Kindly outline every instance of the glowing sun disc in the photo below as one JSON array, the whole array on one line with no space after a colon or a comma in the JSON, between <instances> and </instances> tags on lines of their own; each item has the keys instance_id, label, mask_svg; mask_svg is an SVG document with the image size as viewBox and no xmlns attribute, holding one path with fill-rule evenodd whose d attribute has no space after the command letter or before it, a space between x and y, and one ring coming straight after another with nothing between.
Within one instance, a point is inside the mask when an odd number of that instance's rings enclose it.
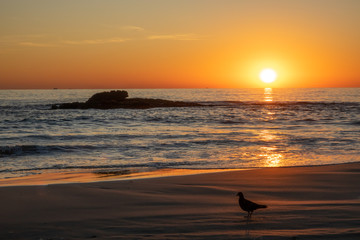
<instances>
[{"instance_id":1,"label":"glowing sun disc","mask_svg":"<svg viewBox=\"0 0 360 240\"><path fill-rule=\"evenodd\" d=\"M260 72L259 76L261 80L265 83L271 83L275 81L277 77L277 73L272 69L270 68L266 68L268 69L264 69Z\"/></svg>"}]
</instances>

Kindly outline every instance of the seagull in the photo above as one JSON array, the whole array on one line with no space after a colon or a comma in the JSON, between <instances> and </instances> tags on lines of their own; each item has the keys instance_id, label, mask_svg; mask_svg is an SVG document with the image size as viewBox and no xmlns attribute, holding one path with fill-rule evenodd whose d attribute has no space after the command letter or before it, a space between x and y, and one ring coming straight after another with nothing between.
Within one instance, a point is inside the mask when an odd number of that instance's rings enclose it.
<instances>
[{"instance_id":1,"label":"seagull","mask_svg":"<svg viewBox=\"0 0 360 240\"><path fill-rule=\"evenodd\" d=\"M244 196L242 192L238 192L236 196L239 196L239 205L241 208L243 210L247 212L248 212L247 218L251 218L251 216L254 210L261 208L267 208L267 206L265 205L260 205L251 201L248 200L244 198Z\"/></svg>"}]
</instances>

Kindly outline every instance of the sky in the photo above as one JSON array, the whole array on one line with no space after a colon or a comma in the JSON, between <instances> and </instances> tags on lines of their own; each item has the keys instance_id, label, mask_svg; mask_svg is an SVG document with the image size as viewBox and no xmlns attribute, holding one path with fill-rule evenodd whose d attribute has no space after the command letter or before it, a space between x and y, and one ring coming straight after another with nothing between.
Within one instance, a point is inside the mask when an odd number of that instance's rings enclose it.
<instances>
[{"instance_id":1,"label":"sky","mask_svg":"<svg viewBox=\"0 0 360 240\"><path fill-rule=\"evenodd\" d=\"M288 88L337 87L360 87L360 1L354 0L168 0L0 0L0 89L105 88L245 88L272 87ZM263 68L273 68L278 74L275 82L266 84L260 81L259 74Z\"/></svg>"}]
</instances>

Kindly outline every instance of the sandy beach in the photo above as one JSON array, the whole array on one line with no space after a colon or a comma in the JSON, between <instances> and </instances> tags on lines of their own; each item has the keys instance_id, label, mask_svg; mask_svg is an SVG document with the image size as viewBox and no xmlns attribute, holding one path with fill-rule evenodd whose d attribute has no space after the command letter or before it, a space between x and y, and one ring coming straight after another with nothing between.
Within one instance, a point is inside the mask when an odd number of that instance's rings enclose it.
<instances>
[{"instance_id":1,"label":"sandy beach","mask_svg":"<svg viewBox=\"0 0 360 240\"><path fill-rule=\"evenodd\" d=\"M0 186L0 239L180 239L360 239L360 163L336 165L228 171L215 173L205 173L192 175L84 183L53 184L32 186ZM257 210L249 221L246 217L246 213L240 210L235 194L241 190L247 198L255 202L268 205L268 208Z\"/></svg>"}]
</instances>

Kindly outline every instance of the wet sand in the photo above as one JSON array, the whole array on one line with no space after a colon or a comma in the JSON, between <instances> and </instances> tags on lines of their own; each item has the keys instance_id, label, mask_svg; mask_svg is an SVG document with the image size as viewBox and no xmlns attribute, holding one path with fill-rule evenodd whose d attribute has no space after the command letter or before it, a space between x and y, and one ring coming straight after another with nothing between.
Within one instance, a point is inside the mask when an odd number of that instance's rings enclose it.
<instances>
[{"instance_id":1,"label":"wet sand","mask_svg":"<svg viewBox=\"0 0 360 240\"><path fill-rule=\"evenodd\" d=\"M101 182L0 187L0 239L154 239L360 239L360 163L345 164L324 166L261 169L198 174L194 175L151 178ZM255 211L251 219L244 218L247 214L240 210L235 194L241 190L247 198L255 202L268 205L268 208ZM20 180L17 185L22 185Z\"/></svg>"}]
</instances>

